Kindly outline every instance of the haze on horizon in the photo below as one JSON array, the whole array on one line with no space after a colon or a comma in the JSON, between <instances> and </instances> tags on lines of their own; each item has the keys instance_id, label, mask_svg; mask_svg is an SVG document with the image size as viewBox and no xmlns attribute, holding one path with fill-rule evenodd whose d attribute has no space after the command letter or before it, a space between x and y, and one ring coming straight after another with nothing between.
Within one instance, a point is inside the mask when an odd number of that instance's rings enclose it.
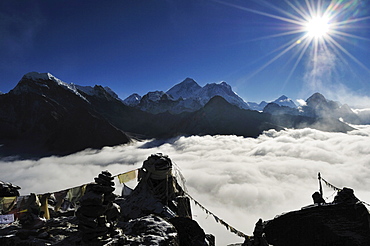
<instances>
[{"instance_id":1,"label":"haze on horizon","mask_svg":"<svg viewBox=\"0 0 370 246\"><path fill-rule=\"evenodd\" d=\"M115 0L104 4L100 1L18 1L6 0L0 2L0 14L2 22L0 28L3 38L0 42L1 65L0 70L0 90L5 93L12 89L24 74L32 71L49 72L65 82L92 86L96 84L110 87L123 99L133 93L143 95L149 91L166 90L190 76L202 86L208 83L226 81L246 101L256 102L274 100L284 94L293 100L306 99L315 92L319 92L332 100L355 104L350 106L369 107L369 48L370 0L316 1L274 1L270 0L256 1L195 1L119 1ZM315 31L311 21L321 19L322 15L327 16L326 31Z\"/></svg>"}]
</instances>

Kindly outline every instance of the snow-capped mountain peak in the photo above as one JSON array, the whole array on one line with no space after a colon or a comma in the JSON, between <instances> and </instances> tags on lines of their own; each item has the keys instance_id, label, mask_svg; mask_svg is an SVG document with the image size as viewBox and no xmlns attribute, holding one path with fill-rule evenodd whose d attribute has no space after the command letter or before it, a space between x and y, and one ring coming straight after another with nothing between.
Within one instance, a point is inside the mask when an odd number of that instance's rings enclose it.
<instances>
[{"instance_id":1,"label":"snow-capped mountain peak","mask_svg":"<svg viewBox=\"0 0 370 246\"><path fill-rule=\"evenodd\" d=\"M325 97L321 94L316 92L317 93L315 93L306 100L306 104L309 106L313 107L317 107L317 106L322 104L327 103L327 101Z\"/></svg>"},{"instance_id":2,"label":"snow-capped mountain peak","mask_svg":"<svg viewBox=\"0 0 370 246\"><path fill-rule=\"evenodd\" d=\"M155 102L155 101L159 101L165 93L162 91L152 91L154 92L149 92L145 95L144 95L142 99L143 99Z\"/></svg>"},{"instance_id":3,"label":"snow-capped mountain peak","mask_svg":"<svg viewBox=\"0 0 370 246\"><path fill-rule=\"evenodd\" d=\"M296 104L291 99L284 95L283 95L274 101L272 102L275 103L281 106L285 106L293 108L297 108Z\"/></svg>"},{"instance_id":4,"label":"snow-capped mountain peak","mask_svg":"<svg viewBox=\"0 0 370 246\"><path fill-rule=\"evenodd\" d=\"M29 72L22 77L28 79L29 79L37 81L38 80L51 80L59 84L66 84L66 83L57 78L51 74L49 73L43 73L33 72Z\"/></svg>"},{"instance_id":5,"label":"snow-capped mountain peak","mask_svg":"<svg viewBox=\"0 0 370 246\"><path fill-rule=\"evenodd\" d=\"M135 93L134 93L125 99L123 101L124 104L129 106L133 106L133 107L138 105L140 102L142 98L139 94Z\"/></svg>"},{"instance_id":6,"label":"snow-capped mountain peak","mask_svg":"<svg viewBox=\"0 0 370 246\"><path fill-rule=\"evenodd\" d=\"M225 82L215 83L210 83L202 87L191 78L186 78L185 80L169 89L166 93L162 91L156 91L145 94L142 98L138 95L133 94L124 100L124 104L132 106L136 106L145 111L160 112L170 111L174 113L191 112L199 109L206 104L209 100L215 96L220 96L230 103L244 109L250 109L249 105L233 91L231 86ZM156 104L149 105L154 102Z\"/></svg>"},{"instance_id":7,"label":"snow-capped mountain peak","mask_svg":"<svg viewBox=\"0 0 370 246\"><path fill-rule=\"evenodd\" d=\"M231 86L225 82L223 80L220 84L219 82L220 85L225 87L230 90L232 90Z\"/></svg>"},{"instance_id":8,"label":"snow-capped mountain peak","mask_svg":"<svg viewBox=\"0 0 370 246\"><path fill-rule=\"evenodd\" d=\"M186 78L185 80L169 89L166 93L166 94L171 95L174 100L181 98L185 99L193 97L201 88L194 80L190 78Z\"/></svg>"},{"instance_id":9,"label":"snow-capped mountain peak","mask_svg":"<svg viewBox=\"0 0 370 246\"><path fill-rule=\"evenodd\" d=\"M88 101L86 98L79 93L75 85L76 84L70 83L71 84L62 81L51 74L49 73L45 73L31 72L29 73L28 73L23 76L21 81L25 80L29 80L34 81L40 86L44 88L49 88L47 83L44 82L47 81L52 81L56 83L57 85L69 90L86 101ZM31 90L30 89L27 85L26 85L19 83L13 90L14 93L20 93Z\"/></svg>"},{"instance_id":10,"label":"snow-capped mountain peak","mask_svg":"<svg viewBox=\"0 0 370 246\"><path fill-rule=\"evenodd\" d=\"M234 92L232 90L231 86L225 82L220 82L222 83L211 83L207 84L197 92L196 97L200 98L200 99L202 103L203 104L207 103L212 97L216 96L220 96L230 103L244 109L248 109L250 108L248 104Z\"/></svg>"}]
</instances>

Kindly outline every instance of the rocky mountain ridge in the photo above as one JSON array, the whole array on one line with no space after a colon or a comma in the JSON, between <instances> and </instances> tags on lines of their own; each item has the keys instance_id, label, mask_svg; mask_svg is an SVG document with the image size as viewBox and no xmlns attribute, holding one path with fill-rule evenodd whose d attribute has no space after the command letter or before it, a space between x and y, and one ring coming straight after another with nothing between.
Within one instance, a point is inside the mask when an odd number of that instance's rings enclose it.
<instances>
[{"instance_id":1,"label":"rocky mountain ridge","mask_svg":"<svg viewBox=\"0 0 370 246\"><path fill-rule=\"evenodd\" d=\"M296 107L292 107L287 105L277 104L273 102L266 105L262 112L268 113L274 115L299 115L308 117L313 118L336 119L340 119L342 121L353 124L366 124L370 123L365 118L360 115L355 113L347 104L342 105L338 102L326 99L321 93L315 93L306 100L306 104L302 106Z\"/></svg>"},{"instance_id":2,"label":"rocky mountain ridge","mask_svg":"<svg viewBox=\"0 0 370 246\"><path fill-rule=\"evenodd\" d=\"M184 112L194 112L204 106L209 100L215 96L220 96L230 103L244 109L250 109L249 105L232 90L231 86L224 82L218 83L220 84L212 83L208 84L202 87L190 78L186 78L185 80L169 89L167 92L159 91L149 92L142 97L134 93L122 101L129 106L136 107L144 111L156 114L158 113L169 112L174 114L178 114Z\"/></svg>"},{"instance_id":3,"label":"rocky mountain ridge","mask_svg":"<svg viewBox=\"0 0 370 246\"><path fill-rule=\"evenodd\" d=\"M4 154L16 155L24 153L33 155L42 154L67 154L82 150L86 148L99 148L109 145L111 146L129 142L130 138L123 132L115 127L95 111L85 97L80 94L75 87L62 82L47 74L42 74L38 77L33 73L24 76L14 89L0 97L0 137L2 146L0 148L0 156Z\"/></svg>"},{"instance_id":4,"label":"rocky mountain ridge","mask_svg":"<svg viewBox=\"0 0 370 246\"><path fill-rule=\"evenodd\" d=\"M129 96L125 99L123 101L126 105L138 108L144 111L154 113L162 113L167 111L171 113L178 114L184 112L193 112L200 109L202 107L214 96L222 96L226 101L243 109L247 109L259 111L263 111L264 107L269 103L264 101L258 104L254 102L246 102L232 90L231 86L225 82L217 83L211 83L207 84L202 88L197 82L190 78L187 78L183 81L175 85L165 92L163 91L153 91L141 96L136 93ZM271 102L279 105L297 108L296 104L290 99L284 95Z\"/></svg>"},{"instance_id":5,"label":"rocky mountain ridge","mask_svg":"<svg viewBox=\"0 0 370 246\"><path fill-rule=\"evenodd\" d=\"M307 99L306 104L297 106L293 100L284 95L273 101L269 102L263 101L259 103L251 102L247 102L237 95L226 82L206 84L203 88L197 82L190 78L187 78L183 81L175 85L167 91L153 91L141 96L135 93L123 100L123 103L129 106L134 107L143 111L155 114L167 112L174 114L179 114L185 112L194 112L202 108L213 96L221 96L229 103L243 109L254 110L274 115L288 115L301 116L313 118L329 118L340 119L345 122L353 124L370 124L370 119L368 111L359 111L355 112L346 104L342 105L341 103L326 99L321 93L315 93Z\"/></svg>"},{"instance_id":6,"label":"rocky mountain ridge","mask_svg":"<svg viewBox=\"0 0 370 246\"><path fill-rule=\"evenodd\" d=\"M306 108L300 107L292 108L284 105L295 106L285 95L276 101L284 106L274 103L268 104L263 112L244 108L239 105L242 99L236 95L226 83L216 84L209 84L203 87L197 86L196 82L191 79L187 79L169 90L170 94L159 91L149 93L141 97L135 94L130 97L131 103L140 100L136 106L129 106L124 102L109 88L97 85L93 87L65 83L50 74L41 74L33 72L25 75L13 90L8 93L0 95L0 156L19 155L41 156L55 154L62 155L76 152L88 148L98 148L126 143L132 138L168 138L180 136L216 134L227 135L238 135L246 137L257 137L265 130L274 129L310 127L328 131L336 131L345 132L351 130L350 126L338 120L339 114L332 114L324 118L317 114L322 110L336 106L331 103L327 103L323 98L316 96L308 100ZM181 113L170 113L175 109ZM198 97L188 97L194 94Z\"/></svg>"}]
</instances>

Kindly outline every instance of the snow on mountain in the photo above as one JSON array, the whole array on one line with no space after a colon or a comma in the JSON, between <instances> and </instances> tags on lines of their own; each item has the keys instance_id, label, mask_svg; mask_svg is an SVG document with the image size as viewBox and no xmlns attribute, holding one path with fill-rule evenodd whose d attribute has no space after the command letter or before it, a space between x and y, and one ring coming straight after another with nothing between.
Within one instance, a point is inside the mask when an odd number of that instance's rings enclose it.
<instances>
[{"instance_id":1,"label":"snow on mountain","mask_svg":"<svg viewBox=\"0 0 370 246\"><path fill-rule=\"evenodd\" d=\"M141 110L153 112L162 112L169 111L173 113L189 112L196 111L206 104L209 100L215 96L220 96L230 103L244 109L250 109L249 105L233 91L230 85L225 82L208 84L203 87L199 86L192 78L186 78L185 80L169 89L166 93L162 91L149 92L141 98L138 94L134 94L125 99L124 102L127 105L139 107Z\"/></svg>"},{"instance_id":2,"label":"snow on mountain","mask_svg":"<svg viewBox=\"0 0 370 246\"><path fill-rule=\"evenodd\" d=\"M244 109L248 109L250 108L248 104L234 92L232 90L231 86L229 85L225 82L218 83L220 84L212 83L208 84L196 92L195 97L199 98L202 104L205 105L212 97L216 96L220 96L230 103Z\"/></svg>"},{"instance_id":3,"label":"snow on mountain","mask_svg":"<svg viewBox=\"0 0 370 246\"><path fill-rule=\"evenodd\" d=\"M282 95L282 96L275 100L270 102L263 101L259 104L252 102L248 102L249 105L252 110L263 111L266 106L270 103L274 103L280 106L284 106L296 109L297 107L297 105L290 99L284 95Z\"/></svg>"},{"instance_id":4,"label":"snow on mountain","mask_svg":"<svg viewBox=\"0 0 370 246\"><path fill-rule=\"evenodd\" d=\"M263 111L264 107L268 104L266 101L262 101L262 102L258 104L254 102L248 102L248 106L249 105L251 110L262 111Z\"/></svg>"},{"instance_id":5,"label":"snow on mountain","mask_svg":"<svg viewBox=\"0 0 370 246\"><path fill-rule=\"evenodd\" d=\"M195 100L199 106L199 103L204 106L212 97L216 96L220 96L230 103L245 109L249 109L249 105L233 91L230 85L225 82L217 83L212 83L208 84L203 87L199 86L194 80L190 78L186 78L184 81L174 86L165 93L172 96L175 101L181 98L184 99L184 103L189 104L193 104Z\"/></svg>"},{"instance_id":6,"label":"snow on mountain","mask_svg":"<svg viewBox=\"0 0 370 246\"><path fill-rule=\"evenodd\" d=\"M160 91L155 91L153 92L149 92L145 95L144 95L142 99L150 100L151 101L155 102L160 100L165 93L166 92Z\"/></svg>"},{"instance_id":7,"label":"snow on mountain","mask_svg":"<svg viewBox=\"0 0 370 246\"><path fill-rule=\"evenodd\" d=\"M185 80L178 84L177 84L167 91L166 93L170 95L176 100L180 98L187 99L193 97L202 87L197 84L194 80L190 78L186 78Z\"/></svg>"},{"instance_id":8,"label":"snow on mountain","mask_svg":"<svg viewBox=\"0 0 370 246\"><path fill-rule=\"evenodd\" d=\"M69 84L57 78L51 74L49 73L45 73L32 72L25 74L22 78L22 80L31 80L37 82L39 86L45 87L48 88L48 85L43 81L52 81L56 83L57 85L69 90L86 101L89 101L79 93L76 87L73 83ZM17 94L21 93L30 89L27 85L18 84L13 90L13 92Z\"/></svg>"},{"instance_id":9,"label":"snow on mountain","mask_svg":"<svg viewBox=\"0 0 370 246\"><path fill-rule=\"evenodd\" d=\"M284 95L283 95L274 101L272 102L275 103L281 106L286 106L292 108L297 108L297 105L290 99Z\"/></svg>"},{"instance_id":10,"label":"snow on mountain","mask_svg":"<svg viewBox=\"0 0 370 246\"><path fill-rule=\"evenodd\" d=\"M132 106L132 107L137 106L140 102L142 98L139 94L135 93L131 95L130 96L123 100L123 102L125 105Z\"/></svg>"},{"instance_id":11,"label":"snow on mountain","mask_svg":"<svg viewBox=\"0 0 370 246\"><path fill-rule=\"evenodd\" d=\"M88 95L93 96L100 96L101 93L99 89L96 88L98 87L102 89L107 93L114 98L118 100L121 100L115 92L110 88L106 86L105 87L99 86L93 86L95 87L89 86L85 86L75 85L76 89L83 92Z\"/></svg>"},{"instance_id":12,"label":"snow on mountain","mask_svg":"<svg viewBox=\"0 0 370 246\"><path fill-rule=\"evenodd\" d=\"M84 86L76 85L76 89L85 93L88 95L92 96L95 95L96 92L95 91L93 87L91 86Z\"/></svg>"}]
</instances>

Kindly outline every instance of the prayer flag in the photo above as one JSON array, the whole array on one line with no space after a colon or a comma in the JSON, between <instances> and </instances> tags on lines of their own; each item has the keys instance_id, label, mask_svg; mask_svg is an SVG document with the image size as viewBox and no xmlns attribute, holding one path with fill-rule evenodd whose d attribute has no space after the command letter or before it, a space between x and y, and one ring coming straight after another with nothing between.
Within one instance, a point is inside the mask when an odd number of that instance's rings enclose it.
<instances>
[{"instance_id":1,"label":"prayer flag","mask_svg":"<svg viewBox=\"0 0 370 246\"><path fill-rule=\"evenodd\" d=\"M214 215L214 219L215 219L218 224L219 222L219 218L218 217Z\"/></svg>"},{"instance_id":2,"label":"prayer flag","mask_svg":"<svg viewBox=\"0 0 370 246\"><path fill-rule=\"evenodd\" d=\"M13 196L15 197L1 197L0 200L0 209L3 213L7 213L8 212L14 207L16 203L17 197Z\"/></svg>"},{"instance_id":3,"label":"prayer flag","mask_svg":"<svg viewBox=\"0 0 370 246\"><path fill-rule=\"evenodd\" d=\"M0 224L8 224L14 222L14 214L7 214L3 215L0 215Z\"/></svg>"},{"instance_id":4,"label":"prayer flag","mask_svg":"<svg viewBox=\"0 0 370 246\"><path fill-rule=\"evenodd\" d=\"M75 187L68 189L67 195L66 196L66 200L67 200L72 203L75 203L84 195L86 187L86 183L85 185L80 185L82 186Z\"/></svg>"},{"instance_id":5,"label":"prayer flag","mask_svg":"<svg viewBox=\"0 0 370 246\"><path fill-rule=\"evenodd\" d=\"M123 183L125 183L134 179L137 177L136 172L136 170L132 170L134 171L131 171L118 175L119 182L122 184Z\"/></svg>"}]
</instances>

